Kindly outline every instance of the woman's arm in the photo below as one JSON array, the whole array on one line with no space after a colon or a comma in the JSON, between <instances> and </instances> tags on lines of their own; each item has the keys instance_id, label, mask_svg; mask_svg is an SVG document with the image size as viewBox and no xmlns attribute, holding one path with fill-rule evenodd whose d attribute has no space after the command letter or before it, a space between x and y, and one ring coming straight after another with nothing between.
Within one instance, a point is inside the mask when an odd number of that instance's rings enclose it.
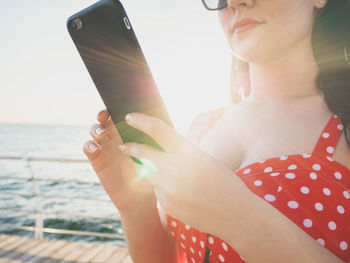
<instances>
[{"instance_id":1,"label":"woman's arm","mask_svg":"<svg viewBox=\"0 0 350 263\"><path fill-rule=\"evenodd\" d=\"M135 263L140 262L145 263L150 262L154 263L158 262L163 263L181 263L183 255L179 255L180 251L176 247L175 240L168 229L164 212L159 206L157 209L157 202L155 199L153 202L149 202L138 209L134 209L134 213L125 214L121 214L123 228L126 235L126 240L129 253ZM194 142L203 128L203 123L206 123L208 119L212 114L211 112L205 112L197 115L193 120L190 126L187 130L186 136L189 140Z\"/></svg>"},{"instance_id":2,"label":"woman's arm","mask_svg":"<svg viewBox=\"0 0 350 263\"><path fill-rule=\"evenodd\" d=\"M137 262L146 263L148 262L153 263L162 263L166 262L173 263L178 263L179 261L174 239L171 235L166 225L161 219L157 207L156 199L154 202L149 202L138 208L135 208L134 212L126 214L121 213L122 225L126 236L126 240L129 253L134 263L139 263Z\"/></svg>"},{"instance_id":3,"label":"woman's arm","mask_svg":"<svg viewBox=\"0 0 350 263\"><path fill-rule=\"evenodd\" d=\"M216 235L227 242L232 247L249 263L275 263L273 262L294 263L305 262L309 263L344 262L328 250L320 245L310 236L301 229L293 222L271 205L258 196L251 192L239 178L235 176L235 180L226 176L221 183L223 189L217 202L221 202L219 218L221 222L217 222L217 227L222 228L214 231Z\"/></svg>"}]
</instances>

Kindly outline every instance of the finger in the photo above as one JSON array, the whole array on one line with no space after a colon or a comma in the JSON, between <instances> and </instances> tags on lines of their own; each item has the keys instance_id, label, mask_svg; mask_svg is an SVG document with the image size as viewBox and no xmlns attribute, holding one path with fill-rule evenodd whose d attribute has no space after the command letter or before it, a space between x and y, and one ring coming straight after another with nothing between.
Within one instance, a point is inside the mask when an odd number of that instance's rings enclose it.
<instances>
[{"instance_id":1,"label":"finger","mask_svg":"<svg viewBox=\"0 0 350 263\"><path fill-rule=\"evenodd\" d=\"M111 117L107 109L104 109L100 111L97 116L97 120L102 124L106 123Z\"/></svg>"},{"instance_id":2,"label":"finger","mask_svg":"<svg viewBox=\"0 0 350 263\"><path fill-rule=\"evenodd\" d=\"M104 128L99 124L96 124L92 126L90 130L90 134L93 138L95 142L100 144L100 142L102 142L106 140L108 136L106 129Z\"/></svg>"},{"instance_id":3,"label":"finger","mask_svg":"<svg viewBox=\"0 0 350 263\"><path fill-rule=\"evenodd\" d=\"M147 167L154 172L158 172L160 168L159 165L164 157L162 155L167 154L158 150L154 148L144 144L132 143L126 143L126 144L119 146L119 148L123 154L135 157L136 158L142 162L142 166L146 166Z\"/></svg>"},{"instance_id":4,"label":"finger","mask_svg":"<svg viewBox=\"0 0 350 263\"><path fill-rule=\"evenodd\" d=\"M103 109L105 110L101 110L97 116L97 120L102 124L100 124L105 130L106 128L106 133L108 136L109 140L111 140L118 145L122 144L123 142L117 129L107 109Z\"/></svg>"},{"instance_id":5,"label":"finger","mask_svg":"<svg viewBox=\"0 0 350 263\"><path fill-rule=\"evenodd\" d=\"M90 162L92 162L98 155L98 151L99 153L100 149L99 145L94 142L90 140L84 144L83 149L84 154L86 155Z\"/></svg>"},{"instance_id":6,"label":"finger","mask_svg":"<svg viewBox=\"0 0 350 263\"><path fill-rule=\"evenodd\" d=\"M147 115L140 113L134 113L126 115L130 118L126 118L126 120L129 125L142 131L157 141L158 144L168 152L172 152L185 151L184 147L190 143L174 129L162 120L157 118L153 116Z\"/></svg>"}]
</instances>

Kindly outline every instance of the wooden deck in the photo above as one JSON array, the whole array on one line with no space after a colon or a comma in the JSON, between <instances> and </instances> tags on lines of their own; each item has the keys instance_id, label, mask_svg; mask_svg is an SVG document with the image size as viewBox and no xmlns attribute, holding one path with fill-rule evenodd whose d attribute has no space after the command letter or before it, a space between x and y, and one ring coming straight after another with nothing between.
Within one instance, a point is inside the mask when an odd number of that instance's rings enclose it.
<instances>
[{"instance_id":1,"label":"wooden deck","mask_svg":"<svg viewBox=\"0 0 350 263\"><path fill-rule=\"evenodd\" d=\"M26 262L37 263L41 262L54 263L79 263L88 262L95 263L99 262L122 263L132 263L126 248L89 243L71 242L60 240L51 240L45 239L41 240L33 238L11 235L0 235L0 263L21 263Z\"/></svg>"}]
</instances>

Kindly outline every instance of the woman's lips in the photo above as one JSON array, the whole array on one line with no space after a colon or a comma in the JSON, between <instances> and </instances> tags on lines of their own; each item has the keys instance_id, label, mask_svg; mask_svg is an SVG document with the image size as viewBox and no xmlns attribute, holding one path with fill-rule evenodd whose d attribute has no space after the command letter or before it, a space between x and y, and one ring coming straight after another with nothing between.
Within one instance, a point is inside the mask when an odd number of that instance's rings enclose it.
<instances>
[{"instance_id":1,"label":"woman's lips","mask_svg":"<svg viewBox=\"0 0 350 263\"><path fill-rule=\"evenodd\" d=\"M238 33L244 31L245 31L261 24L262 23L248 23L250 24L246 24L236 28L234 31L234 33Z\"/></svg>"}]
</instances>

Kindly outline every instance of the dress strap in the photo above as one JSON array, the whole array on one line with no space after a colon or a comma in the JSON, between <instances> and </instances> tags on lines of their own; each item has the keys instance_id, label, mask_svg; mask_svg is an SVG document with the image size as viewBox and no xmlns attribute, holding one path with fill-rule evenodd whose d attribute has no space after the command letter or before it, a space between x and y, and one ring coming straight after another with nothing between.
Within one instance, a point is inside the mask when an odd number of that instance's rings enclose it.
<instances>
[{"instance_id":1,"label":"dress strap","mask_svg":"<svg viewBox=\"0 0 350 263\"><path fill-rule=\"evenodd\" d=\"M341 134L343 130L343 125L341 120L337 115L333 114L332 115L327 124L322 132L312 153L312 155L319 155L327 157L332 157Z\"/></svg>"},{"instance_id":2,"label":"dress strap","mask_svg":"<svg viewBox=\"0 0 350 263\"><path fill-rule=\"evenodd\" d=\"M210 129L220 118L227 107L221 107L221 108L214 110L208 113L203 116L203 119L200 120L201 124L200 131L198 135L196 137L196 144L200 144L199 143L206 132L210 130Z\"/></svg>"}]
</instances>

